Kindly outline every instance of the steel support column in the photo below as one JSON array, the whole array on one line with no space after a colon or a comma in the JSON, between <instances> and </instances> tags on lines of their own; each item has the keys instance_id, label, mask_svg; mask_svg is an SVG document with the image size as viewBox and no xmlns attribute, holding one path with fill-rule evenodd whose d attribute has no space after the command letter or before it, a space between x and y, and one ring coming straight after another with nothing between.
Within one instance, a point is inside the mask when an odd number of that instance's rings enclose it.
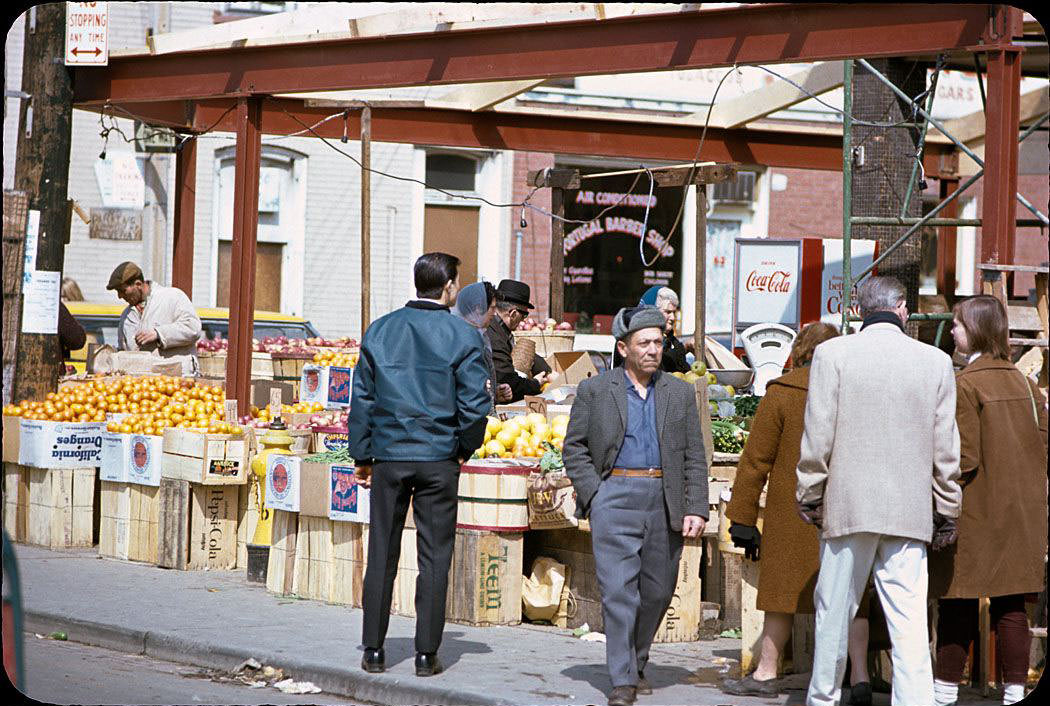
<instances>
[{"instance_id":1,"label":"steel support column","mask_svg":"<svg viewBox=\"0 0 1050 706\"><path fill-rule=\"evenodd\" d=\"M237 399L240 414L246 414L250 406L250 394L258 213L258 199L261 145L261 98L239 98L237 108L236 153L235 166L232 260L230 279L230 304L229 347L226 378L226 394L228 399Z\"/></svg>"},{"instance_id":2,"label":"steel support column","mask_svg":"<svg viewBox=\"0 0 1050 706\"><path fill-rule=\"evenodd\" d=\"M842 234L843 246L842 273L843 279L842 302L842 333L848 333L851 308L853 278L851 257L853 177L852 136L853 87L854 61L850 59L843 62L844 72L843 127L842 144L843 212L843 230Z\"/></svg>"},{"instance_id":3,"label":"steel support column","mask_svg":"<svg viewBox=\"0 0 1050 706\"><path fill-rule=\"evenodd\" d=\"M989 52L987 65L988 87L988 102L986 116L985 158L982 211L981 262L991 264L1008 264L1013 262L1016 206L1014 202L1017 189L1020 75L1020 47L1003 47Z\"/></svg>"},{"instance_id":4,"label":"steel support column","mask_svg":"<svg viewBox=\"0 0 1050 706\"><path fill-rule=\"evenodd\" d=\"M957 226L943 226L939 228L937 246L937 292L944 296L947 304L951 306L954 300L957 280L956 275ZM942 201L946 199L959 188L959 179L941 179L940 184L940 197ZM952 219L957 216L958 206L957 202L953 200L944 210L945 217ZM939 329L938 340L940 335Z\"/></svg>"},{"instance_id":5,"label":"steel support column","mask_svg":"<svg viewBox=\"0 0 1050 706\"><path fill-rule=\"evenodd\" d=\"M171 285L184 291L192 300L193 276L196 170L197 139L189 139L184 142L176 155L176 169L174 195L173 242L172 272Z\"/></svg>"},{"instance_id":6,"label":"steel support column","mask_svg":"<svg viewBox=\"0 0 1050 706\"><path fill-rule=\"evenodd\" d=\"M695 237L696 242L694 332L694 354L697 361L706 362L706 287L707 253L707 210L708 206L706 190L706 183L697 183L695 187L695 202L696 214Z\"/></svg>"}]
</instances>

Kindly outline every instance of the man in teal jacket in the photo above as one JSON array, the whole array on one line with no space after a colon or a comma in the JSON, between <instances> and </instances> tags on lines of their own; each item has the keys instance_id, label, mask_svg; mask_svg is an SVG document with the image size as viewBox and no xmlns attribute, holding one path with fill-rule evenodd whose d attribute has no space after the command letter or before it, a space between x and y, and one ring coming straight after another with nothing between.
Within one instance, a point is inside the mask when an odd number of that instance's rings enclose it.
<instances>
[{"instance_id":1,"label":"man in teal jacket","mask_svg":"<svg viewBox=\"0 0 1050 706\"><path fill-rule=\"evenodd\" d=\"M357 481L371 488L370 528L367 568L364 581L362 668L370 672L385 671L383 645L389 621L392 592L408 505L412 502L418 541L420 571L416 589L416 675L427 676L443 671L437 656L444 626L448 574L454 548L459 467L482 444L491 400L485 384L489 377L480 331L448 311L458 292L458 259L445 253L426 253L415 262L414 273L417 299L374 322L365 333L354 377L348 425L350 453L355 460Z\"/></svg>"}]
</instances>

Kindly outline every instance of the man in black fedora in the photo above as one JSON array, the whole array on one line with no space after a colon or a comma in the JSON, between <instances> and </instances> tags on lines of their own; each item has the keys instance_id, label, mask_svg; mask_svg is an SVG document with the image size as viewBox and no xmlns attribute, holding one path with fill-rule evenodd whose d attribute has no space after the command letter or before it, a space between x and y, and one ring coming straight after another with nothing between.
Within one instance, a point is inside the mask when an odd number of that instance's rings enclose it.
<instances>
[{"instance_id":1,"label":"man in black fedora","mask_svg":"<svg viewBox=\"0 0 1050 706\"><path fill-rule=\"evenodd\" d=\"M497 311L488 328L487 333L491 346L496 377L498 385L509 385L512 393L511 402L521 401L526 395L535 395L539 393L543 384L549 380L550 368L542 358L535 356L532 373L535 377L530 377L516 371L513 365L511 354L514 346L513 332L534 306L530 301L531 290L528 284L504 278L497 287Z\"/></svg>"}]
</instances>

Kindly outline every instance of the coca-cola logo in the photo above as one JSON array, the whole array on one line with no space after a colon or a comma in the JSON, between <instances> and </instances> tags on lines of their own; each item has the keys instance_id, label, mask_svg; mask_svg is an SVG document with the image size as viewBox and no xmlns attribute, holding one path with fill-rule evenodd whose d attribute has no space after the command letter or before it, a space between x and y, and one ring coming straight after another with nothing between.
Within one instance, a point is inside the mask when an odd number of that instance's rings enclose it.
<instances>
[{"instance_id":1,"label":"coca-cola logo","mask_svg":"<svg viewBox=\"0 0 1050 706\"><path fill-rule=\"evenodd\" d=\"M790 280L792 272L778 270L768 274L759 274L757 270L752 270L746 278L746 290L750 292L755 291L774 293L786 293L790 292L791 284Z\"/></svg>"}]
</instances>

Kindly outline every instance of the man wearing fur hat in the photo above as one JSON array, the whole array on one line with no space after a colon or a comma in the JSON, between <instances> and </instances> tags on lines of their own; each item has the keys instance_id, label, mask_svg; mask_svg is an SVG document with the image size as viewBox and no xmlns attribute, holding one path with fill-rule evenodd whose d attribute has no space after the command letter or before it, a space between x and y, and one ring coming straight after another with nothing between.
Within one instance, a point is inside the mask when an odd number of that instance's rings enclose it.
<instances>
[{"instance_id":1,"label":"man wearing fur hat","mask_svg":"<svg viewBox=\"0 0 1050 706\"><path fill-rule=\"evenodd\" d=\"M708 518L707 467L693 386L660 371L665 317L656 307L642 306L619 310L613 322L613 335L625 365L580 382L570 416L563 452L566 470L577 493L577 517L590 519L593 552L602 596L603 620L607 646L607 664L613 689L609 695L608 706L631 706L639 693L652 693L644 674L651 644L676 585L684 537L699 537Z\"/></svg>"}]
</instances>

